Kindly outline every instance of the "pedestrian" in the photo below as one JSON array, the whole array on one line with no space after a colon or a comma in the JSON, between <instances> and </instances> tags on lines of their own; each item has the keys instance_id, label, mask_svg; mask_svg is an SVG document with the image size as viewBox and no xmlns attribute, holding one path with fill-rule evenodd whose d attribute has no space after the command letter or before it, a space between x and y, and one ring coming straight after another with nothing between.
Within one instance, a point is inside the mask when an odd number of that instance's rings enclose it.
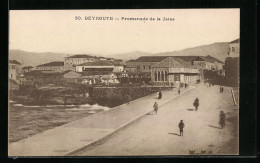
<instances>
[{"instance_id":1,"label":"pedestrian","mask_svg":"<svg viewBox=\"0 0 260 163\"><path fill-rule=\"evenodd\" d=\"M160 90L158 94L158 99L161 99L162 98L162 94Z\"/></svg>"},{"instance_id":2,"label":"pedestrian","mask_svg":"<svg viewBox=\"0 0 260 163\"><path fill-rule=\"evenodd\" d=\"M225 127L225 123L226 117L225 113L222 111L220 111L219 119L220 117L219 123L222 129Z\"/></svg>"},{"instance_id":3,"label":"pedestrian","mask_svg":"<svg viewBox=\"0 0 260 163\"><path fill-rule=\"evenodd\" d=\"M180 87L178 90L178 94L180 94Z\"/></svg>"},{"instance_id":4,"label":"pedestrian","mask_svg":"<svg viewBox=\"0 0 260 163\"><path fill-rule=\"evenodd\" d=\"M153 107L155 112L156 112L156 116L158 111L158 106L157 102L155 102Z\"/></svg>"},{"instance_id":5,"label":"pedestrian","mask_svg":"<svg viewBox=\"0 0 260 163\"><path fill-rule=\"evenodd\" d=\"M185 88L187 88L188 84L186 82L185 84Z\"/></svg>"},{"instance_id":6,"label":"pedestrian","mask_svg":"<svg viewBox=\"0 0 260 163\"><path fill-rule=\"evenodd\" d=\"M222 93L222 87L220 87L220 93Z\"/></svg>"},{"instance_id":7,"label":"pedestrian","mask_svg":"<svg viewBox=\"0 0 260 163\"><path fill-rule=\"evenodd\" d=\"M185 123L184 125L183 121L182 119L178 125L180 132L180 136L183 136L183 130L185 126Z\"/></svg>"},{"instance_id":8,"label":"pedestrian","mask_svg":"<svg viewBox=\"0 0 260 163\"><path fill-rule=\"evenodd\" d=\"M224 92L224 88L222 86L222 94Z\"/></svg>"},{"instance_id":9,"label":"pedestrian","mask_svg":"<svg viewBox=\"0 0 260 163\"><path fill-rule=\"evenodd\" d=\"M199 102L198 96L194 101L193 105L195 106L195 111L197 111L198 110Z\"/></svg>"}]
</instances>

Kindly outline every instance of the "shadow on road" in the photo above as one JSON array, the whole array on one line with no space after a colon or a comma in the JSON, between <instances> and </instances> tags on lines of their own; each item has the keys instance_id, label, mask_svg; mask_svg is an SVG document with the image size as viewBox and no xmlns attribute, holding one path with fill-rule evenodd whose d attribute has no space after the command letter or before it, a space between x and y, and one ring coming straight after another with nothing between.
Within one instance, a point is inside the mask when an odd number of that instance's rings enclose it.
<instances>
[{"instance_id":1,"label":"shadow on road","mask_svg":"<svg viewBox=\"0 0 260 163\"><path fill-rule=\"evenodd\" d=\"M221 129L223 128L215 126L209 125L207 126L214 128Z\"/></svg>"},{"instance_id":2,"label":"shadow on road","mask_svg":"<svg viewBox=\"0 0 260 163\"><path fill-rule=\"evenodd\" d=\"M150 113L145 114L147 115L156 115L156 113L155 113L150 112Z\"/></svg>"},{"instance_id":3,"label":"shadow on road","mask_svg":"<svg viewBox=\"0 0 260 163\"><path fill-rule=\"evenodd\" d=\"M181 136L179 134L173 133L167 133L172 135Z\"/></svg>"},{"instance_id":4,"label":"shadow on road","mask_svg":"<svg viewBox=\"0 0 260 163\"><path fill-rule=\"evenodd\" d=\"M194 111L194 109L186 109L189 111Z\"/></svg>"}]
</instances>

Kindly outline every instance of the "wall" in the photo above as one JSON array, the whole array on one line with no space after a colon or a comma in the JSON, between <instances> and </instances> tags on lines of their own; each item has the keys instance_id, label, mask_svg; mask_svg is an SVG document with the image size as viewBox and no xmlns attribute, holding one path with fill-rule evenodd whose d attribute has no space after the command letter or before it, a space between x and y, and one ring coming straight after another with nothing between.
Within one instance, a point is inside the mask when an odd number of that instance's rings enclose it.
<instances>
[{"instance_id":1,"label":"wall","mask_svg":"<svg viewBox=\"0 0 260 163\"><path fill-rule=\"evenodd\" d=\"M63 72L64 70L64 66L39 66L41 67L36 67L36 70L48 70L56 72Z\"/></svg>"},{"instance_id":2,"label":"wall","mask_svg":"<svg viewBox=\"0 0 260 163\"><path fill-rule=\"evenodd\" d=\"M129 99L128 94L131 98L131 101L157 92L160 91L167 89L166 87L131 87L131 89L130 89L126 87L113 88L109 87L94 87L93 89L92 98L101 102L99 103L105 106L106 106L106 102L110 101L115 101L116 104L118 100L120 104L122 104L128 102Z\"/></svg>"}]
</instances>

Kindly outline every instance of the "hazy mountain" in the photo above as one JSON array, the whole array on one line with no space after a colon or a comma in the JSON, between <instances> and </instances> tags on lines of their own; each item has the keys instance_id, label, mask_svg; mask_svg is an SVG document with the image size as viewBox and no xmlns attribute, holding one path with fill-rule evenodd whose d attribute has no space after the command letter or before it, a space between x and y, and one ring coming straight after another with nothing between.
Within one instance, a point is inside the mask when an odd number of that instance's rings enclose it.
<instances>
[{"instance_id":1,"label":"hazy mountain","mask_svg":"<svg viewBox=\"0 0 260 163\"><path fill-rule=\"evenodd\" d=\"M196 55L201 56L205 56L209 55L218 59L224 62L226 57L228 56L228 52L229 48L228 42L221 42L217 43L214 43L209 45L205 45L191 48L189 48L179 51L168 52L156 54L152 54L154 55L167 56L194 56Z\"/></svg>"},{"instance_id":2,"label":"hazy mountain","mask_svg":"<svg viewBox=\"0 0 260 163\"><path fill-rule=\"evenodd\" d=\"M158 55L163 56L181 56L179 55L188 56L192 56L196 55L203 56L210 55L222 61L224 61L227 56L228 51L229 47L227 42L222 42L218 43L214 43L209 45L205 45L191 48L189 48L179 51L168 52L162 53L157 53L155 54L138 51L131 52L111 55L107 55L106 57L110 57L118 59L128 60L132 59L136 59L141 56L154 56ZM46 63L54 61L64 61L64 57L68 56L69 55L74 55L72 54L57 53L47 52L43 53L29 52L21 50L10 50L9 53L9 59L13 60L17 60L25 66L35 66ZM94 55L97 56L101 56L99 55Z\"/></svg>"},{"instance_id":3,"label":"hazy mountain","mask_svg":"<svg viewBox=\"0 0 260 163\"><path fill-rule=\"evenodd\" d=\"M110 57L115 58L126 60L135 59L141 56L148 56L153 55L152 53L148 53L139 51L135 51L133 52L125 53L115 54L109 55Z\"/></svg>"},{"instance_id":4,"label":"hazy mountain","mask_svg":"<svg viewBox=\"0 0 260 163\"><path fill-rule=\"evenodd\" d=\"M57 53L47 52L43 53L29 52L21 50L10 50L9 53L9 59L14 60L16 60L20 62L21 64L23 61L23 65L26 66L35 66L46 63L54 61L64 61L64 57L65 57L69 54Z\"/></svg>"}]
</instances>

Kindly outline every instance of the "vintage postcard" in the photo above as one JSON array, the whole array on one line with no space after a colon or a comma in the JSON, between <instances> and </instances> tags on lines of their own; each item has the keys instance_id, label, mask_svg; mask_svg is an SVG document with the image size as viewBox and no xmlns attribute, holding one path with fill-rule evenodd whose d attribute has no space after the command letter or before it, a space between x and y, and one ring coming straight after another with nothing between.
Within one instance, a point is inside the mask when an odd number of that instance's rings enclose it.
<instances>
[{"instance_id":1,"label":"vintage postcard","mask_svg":"<svg viewBox=\"0 0 260 163\"><path fill-rule=\"evenodd\" d=\"M8 153L9 157L26 156L115 156L214 155L239 155L239 79L240 45L240 9L160 9L116 10L9 10L9 55L8 146Z\"/></svg>"}]
</instances>

